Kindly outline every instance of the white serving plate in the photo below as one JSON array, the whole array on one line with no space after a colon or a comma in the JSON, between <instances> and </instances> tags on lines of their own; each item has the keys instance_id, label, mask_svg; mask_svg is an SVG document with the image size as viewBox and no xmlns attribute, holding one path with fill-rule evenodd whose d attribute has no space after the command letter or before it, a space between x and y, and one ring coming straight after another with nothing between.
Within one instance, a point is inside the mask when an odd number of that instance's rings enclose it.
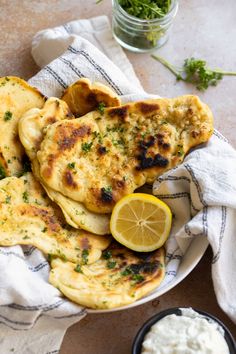
<instances>
[{"instance_id":1,"label":"white serving plate","mask_svg":"<svg viewBox=\"0 0 236 354\"><path fill-rule=\"evenodd\" d=\"M111 309L99 310L87 309L87 313L103 313L114 312L122 310L126 310L146 303L166 293L174 287L184 279L196 266L200 260L203 256L208 246L208 241L205 236L201 236L192 240L192 241L186 253L183 258L178 270L175 278L169 283L161 289L158 288L152 292L148 295L142 298L131 304L117 308Z\"/></svg>"}]
</instances>

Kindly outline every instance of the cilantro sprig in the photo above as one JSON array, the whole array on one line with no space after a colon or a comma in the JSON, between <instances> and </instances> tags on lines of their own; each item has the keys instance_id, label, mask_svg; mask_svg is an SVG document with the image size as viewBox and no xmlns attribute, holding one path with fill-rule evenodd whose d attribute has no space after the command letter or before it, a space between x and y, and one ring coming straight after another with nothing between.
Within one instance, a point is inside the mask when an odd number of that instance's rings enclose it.
<instances>
[{"instance_id":1,"label":"cilantro sprig","mask_svg":"<svg viewBox=\"0 0 236 354\"><path fill-rule=\"evenodd\" d=\"M181 68L177 68L165 59L159 56L155 55L151 55L153 58L161 63L175 75L177 81L182 81L193 84L197 89L201 91L205 91L209 86L216 86L223 77L224 76L236 76L236 72L224 71L220 69L212 69L208 67L205 60L192 58L185 59L183 66Z\"/></svg>"}]
</instances>

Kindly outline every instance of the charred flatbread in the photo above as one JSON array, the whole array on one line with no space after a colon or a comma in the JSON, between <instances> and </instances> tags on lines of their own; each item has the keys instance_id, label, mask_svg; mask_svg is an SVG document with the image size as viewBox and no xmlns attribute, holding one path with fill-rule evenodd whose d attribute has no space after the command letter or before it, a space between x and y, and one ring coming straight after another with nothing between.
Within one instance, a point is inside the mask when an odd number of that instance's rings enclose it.
<instances>
[{"instance_id":1,"label":"charred flatbread","mask_svg":"<svg viewBox=\"0 0 236 354\"><path fill-rule=\"evenodd\" d=\"M22 174L27 166L27 160L25 157L25 152L18 136L18 121L25 112L34 107L40 108L44 105L45 99L43 95L36 89L27 84L25 81L17 77L8 76L10 77L6 77L0 78L0 179L1 179L7 176L16 175L16 176Z\"/></svg>"},{"instance_id":2,"label":"charred flatbread","mask_svg":"<svg viewBox=\"0 0 236 354\"><path fill-rule=\"evenodd\" d=\"M61 99L65 101L68 105L73 114L77 117L82 116L94 110L99 109L101 110L105 107L109 107L120 106L121 102L118 96L108 87L98 82L91 83L90 79L82 78L77 81L67 88L64 93Z\"/></svg>"},{"instance_id":3,"label":"charred flatbread","mask_svg":"<svg viewBox=\"0 0 236 354\"><path fill-rule=\"evenodd\" d=\"M95 235L82 230L78 230L74 229L67 224L60 209L56 205L52 205L52 203L41 186L35 179L31 173L28 173L19 178L15 177L9 177L0 181L0 246L11 246L19 244L24 245L33 245L41 250L46 254L59 257L65 260L69 260L73 262L77 262L82 264L94 262L100 258L103 250L106 249L110 242L109 237Z\"/></svg>"},{"instance_id":4,"label":"charred flatbread","mask_svg":"<svg viewBox=\"0 0 236 354\"><path fill-rule=\"evenodd\" d=\"M69 262L64 262L59 259L52 260L52 269L50 273L49 282L56 287L67 297L71 300L81 305L95 309L109 309L123 306L134 302L140 298L146 295L159 286L164 277L165 272L164 257L164 247L158 250L149 254L135 253L122 246L113 243L107 250L103 252L103 256L96 262L90 265L82 266Z\"/></svg>"},{"instance_id":5,"label":"charred flatbread","mask_svg":"<svg viewBox=\"0 0 236 354\"><path fill-rule=\"evenodd\" d=\"M65 102L56 98L49 98L42 109L32 109L23 116L19 123L19 136L29 158L30 158L34 175L38 179L52 201L59 205L68 223L75 228L80 228L99 235L105 235L110 232L109 223L110 218L109 215L99 215L88 210L83 204L63 195L58 191L54 190L45 184L42 179L39 172L39 164L37 158L37 152L43 139L45 132L50 125L61 120L74 118Z\"/></svg>"},{"instance_id":6,"label":"charred flatbread","mask_svg":"<svg viewBox=\"0 0 236 354\"><path fill-rule=\"evenodd\" d=\"M75 201L83 203L88 210L97 213L110 213L118 200L146 183L153 183L156 177L181 163L187 153L191 148L207 141L213 132L213 118L210 110L198 97L189 95L171 99L159 99L149 100L132 103L119 107L105 109L103 114L97 111L92 112L78 119L65 119L48 126L37 154L37 158L39 162L39 173L44 184L54 190Z\"/></svg>"}]
</instances>

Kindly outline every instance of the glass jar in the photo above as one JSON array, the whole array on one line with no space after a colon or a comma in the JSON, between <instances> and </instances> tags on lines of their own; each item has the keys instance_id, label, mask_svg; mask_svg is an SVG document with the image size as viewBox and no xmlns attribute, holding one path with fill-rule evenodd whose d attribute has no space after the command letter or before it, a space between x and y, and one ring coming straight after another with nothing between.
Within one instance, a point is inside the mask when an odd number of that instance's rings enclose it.
<instances>
[{"instance_id":1,"label":"glass jar","mask_svg":"<svg viewBox=\"0 0 236 354\"><path fill-rule=\"evenodd\" d=\"M112 0L113 10L112 26L113 34L118 43L125 48L132 51L139 52L146 52L151 51L160 47L165 44L168 39L168 33L178 9L178 0L172 0L170 11L163 17L150 20L146 20L135 17L127 13L119 4L119 0Z\"/></svg>"}]
</instances>

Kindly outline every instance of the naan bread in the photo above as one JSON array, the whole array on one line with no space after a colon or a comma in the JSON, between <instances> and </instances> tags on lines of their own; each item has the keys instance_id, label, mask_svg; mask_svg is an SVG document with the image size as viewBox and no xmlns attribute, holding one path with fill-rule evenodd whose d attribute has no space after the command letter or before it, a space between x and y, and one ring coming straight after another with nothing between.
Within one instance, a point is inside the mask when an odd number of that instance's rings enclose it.
<instances>
[{"instance_id":1,"label":"naan bread","mask_svg":"<svg viewBox=\"0 0 236 354\"><path fill-rule=\"evenodd\" d=\"M19 123L19 133L20 139L32 163L33 172L35 176L40 182L46 191L51 200L58 204L62 210L67 222L72 226L76 228L80 228L99 235L104 235L110 233L110 229L109 225L110 217L107 215L102 215L96 214L90 211L81 203L73 200L45 185L39 173L39 166L37 158L37 153L44 136L44 131L46 131L47 127L56 122L66 119L70 119L74 118L65 102L56 98L49 98L42 109L32 109L23 116Z\"/></svg>"},{"instance_id":2,"label":"naan bread","mask_svg":"<svg viewBox=\"0 0 236 354\"><path fill-rule=\"evenodd\" d=\"M207 141L213 132L213 118L210 110L198 97L189 95L171 99L154 99L127 104L121 107L105 109L103 114L97 111L92 112L78 119L66 119L50 125L46 130L44 138L37 153L37 157L40 166L39 173L44 184L67 197L75 201L83 203L88 210L98 213L110 213L118 200L146 183L152 183L159 175L181 163L185 155L191 148Z\"/></svg>"},{"instance_id":3,"label":"naan bread","mask_svg":"<svg viewBox=\"0 0 236 354\"><path fill-rule=\"evenodd\" d=\"M164 277L165 272L164 257L164 247L150 254L145 254L135 253L117 244L113 244L103 254L102 258L90 265L84 266L77 266L73 263L69 262L63 262L59 259L52 260L52 269L50 273L49 282L56 287L67 297L71 300L79 304L90 308L99 309L108 309L123 306L134 302L140 298L146 295L159 286Z\"/></svg>"},{"instance_id":4,"label":"naan bread","mask_svg":"<svg viewBox=\"0 0 236 354\"><path fill-rule=\"evenodd\" d=\"M100 103L101 104L107 107L111 107L120 106L121 102L118 96L108 87L98 82L91 83L90 79L82 78L77 81L66 89L61 99L65 101L68 105L73 114L77 117L82 116L98 108Z\"/></svg>"},{"instance_id":5,"label":"naan bread","mask_svg":"<svg viewBox=\"0 0 236 354\"><path fill-rule=\"evenodd\" d=\"M110 237L99 236L79 230L73 229L67 225L63 216L60 210L56 205L52 207L52 203L42 188L40 184L36 181L31 173L28 173L20 178L14 177L10 177L6 178L0 182L0 246L11 246L19 244L26 245L33 245L41 250L45 253L78 263L93 263L101 257L102 250L106 249L110 242Z\"/></svg>"},{"instance_id":6,"label":"naan bread","mask_svg":"<svg viewBox=\"0 0 236 354\"><path fill-rule=\"evenodd\" d=\"M24 156L25 154L24 149L18 138L18 121L24 113L33 107L41 108L46 100L41 93L36 89L27 84L25 81L19 78L10 76L6 77L0 78L0 179L1 179L7 176L23 174L24 166Z\"/></svg>"}]
</instances>

